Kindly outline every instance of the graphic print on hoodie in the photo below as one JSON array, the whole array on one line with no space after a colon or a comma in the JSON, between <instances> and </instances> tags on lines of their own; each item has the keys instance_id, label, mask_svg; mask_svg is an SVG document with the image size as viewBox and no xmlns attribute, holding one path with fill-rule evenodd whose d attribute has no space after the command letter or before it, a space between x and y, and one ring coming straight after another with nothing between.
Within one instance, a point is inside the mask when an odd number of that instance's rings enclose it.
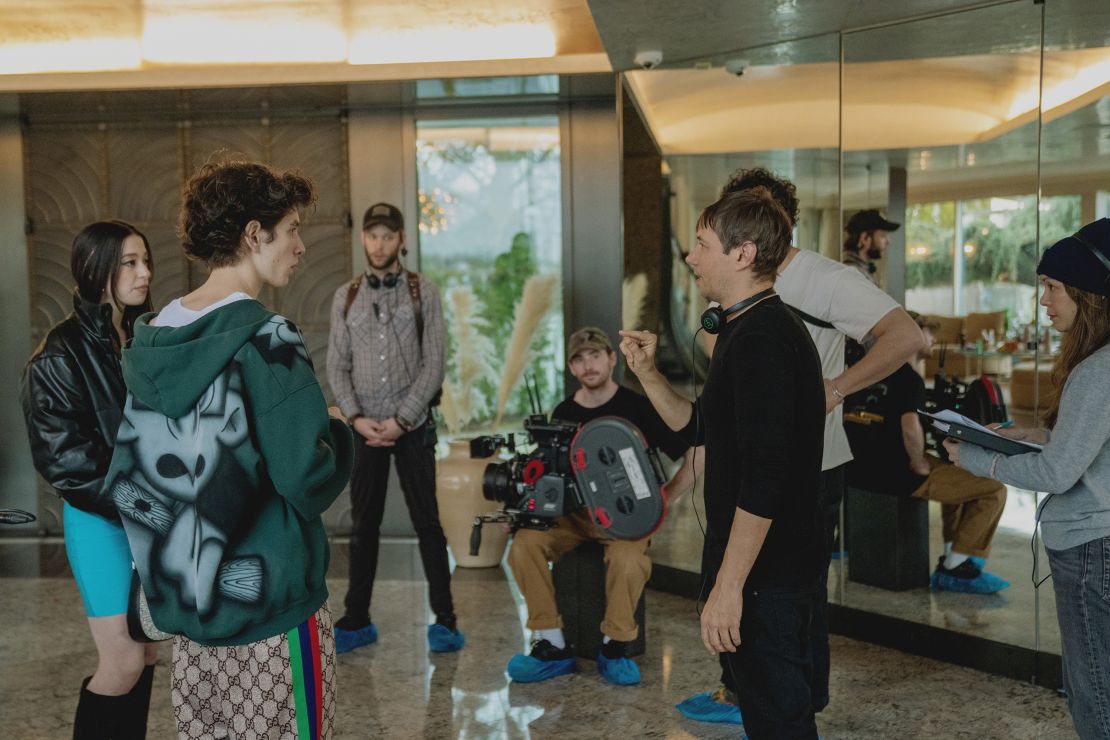
<instances>
[{"instance_id":1,"label":"graphic print on hoodie","mask_svg":"<svg viewBox=\"0 0 1110 740\"><path fill-rule=\"evenodd\" d=\"M327 542L319 516L342 490L349 474L351 437L345 425L330 420L301 334L291 321L269 312L255 301L241 301L224 306L183 327L151 327L145 317L137 326L135 342L124 354L124 374L129 390L109 477L111 494L119 510L154 621L161 628L208 644L231 644L262 639L298 625L326 599Z\"/></svg>"}]
</instances>

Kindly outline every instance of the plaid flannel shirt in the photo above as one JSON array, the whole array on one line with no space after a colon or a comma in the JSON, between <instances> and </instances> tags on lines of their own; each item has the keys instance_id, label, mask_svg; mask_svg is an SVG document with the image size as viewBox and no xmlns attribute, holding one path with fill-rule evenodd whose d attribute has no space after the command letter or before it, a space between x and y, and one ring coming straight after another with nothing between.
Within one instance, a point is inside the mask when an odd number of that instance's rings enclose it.
<instances>
[{"instance_id":1,"label":"plaid flannel shirt","mask_svg":"<svg viewBox=\"0 0 1110 740\"><path fill-rule=\"evenodd\" d=\"M327 376L338 406L347 417L360 415L379 420L398 417L418 427L427 417L430 401L442 386L445 372L443 315L438 290L433 283L419 276L422 313L424 318L423 341L418 341L413 302L404 276L391 288L371 289L363 276L359 290L345 318L343 314L350 284L345 283L336 290L333 301L327 358Z\"/></svg>"}]
</instances>

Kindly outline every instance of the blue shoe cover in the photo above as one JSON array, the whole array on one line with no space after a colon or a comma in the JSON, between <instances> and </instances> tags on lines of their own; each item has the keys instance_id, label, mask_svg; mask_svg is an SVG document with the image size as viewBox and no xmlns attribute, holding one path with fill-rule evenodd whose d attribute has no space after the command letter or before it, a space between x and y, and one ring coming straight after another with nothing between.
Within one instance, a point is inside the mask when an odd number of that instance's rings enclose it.
<instances>
[{"instance_id":1,"label":"blue shoe cover","mask_svg":"<svg viewBox=\"0 0 1110 740\"><path fill-rule=\"evenodd\" d=\"M986 558L977 556L969 556L969 560L972 562L981 570L985 567L986 562Z\"/></svg>"},{"instance_id":2,"label":"blue shoe cover","mask_svg":"<svg viewBox=\"0 0 1110 740\"><path fill-rule=\"evenodd\" d=\"M465 646L465 638L462 632L457 629L453 631L441 624L432 624L427 629L427 635L430 651L438 653L456 652Z\"/></svg>"},{"instance_id":3,"label":"blue shoe cover","mask_svg":"<svg viewBox=\"0 0 1110 740\"><path fill-rule=\"evenodd\" d=\"M625 657L610 659L599 652L597 658L597 667L600 674L610 683L616 685L632 685L639 684L641 679L639 668L635 662L629 658Z\"/></svg>"},{"instance_id":4,"label":"blue shoe cover","mask_svg":"<svg viewBox=\"0 0 1110 740\"><path fill-rule=\"evenodd\" d=\"M511 680L520 683L534 683L575 672L577 668L574 658L545 661L523 654L517 654L510 659L507 668Z\"/></svg>"},{"instance_id":5,"label":"blue shoe cover","mask_svg":"<svg viewBox=\"0 0 1110 740\"><path fill-rule=\"evenodd\" d=\"M346 630L338 628L334 629L337 653L346 653L361 647L373 644L378 640L378 633L375 625L371 623L365 627L357 630Z\"/></svg>"},{"instance_id":6,"label":"blue shoe cover","mask_svg":"<svg viewBox=\"0 0 1110 740\"><path fill-rule=\"evenodd\" d=\"M738 706L715 701L709 692L703 692L687 699L676 705L681 714L689 719L704 722L741 725L743 720Z\"/></svg>"},{"instance_id":7,"label":"blue shoe cover","mask_svg":"<svg viewBox=\"0 0 1110 740\"><path fill-rule=\"evenodd\" d=\"M976 594L993 594L1010 586L1009 582L993 574L983 571L975 579L969 579L956 577L934 571L930 580L930 587L934 590Z\"/></svg>"}]
</instances>

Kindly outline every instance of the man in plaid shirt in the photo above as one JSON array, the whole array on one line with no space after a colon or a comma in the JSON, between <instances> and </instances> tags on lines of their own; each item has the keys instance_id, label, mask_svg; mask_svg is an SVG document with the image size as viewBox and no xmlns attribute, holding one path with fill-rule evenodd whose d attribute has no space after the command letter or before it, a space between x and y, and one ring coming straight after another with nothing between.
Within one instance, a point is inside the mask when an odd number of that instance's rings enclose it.
<instances>
[{"instance_id":1,"label":"man in plaid shirt","mask_svg":"<svg viewBox=\"0 0 1110 740\"><path fill-rule=\"evenodd\" d=\"M444 326L438 289L424 277L404 269L399 258L406 254L403 215L394 205L382 203L371 206L364 215L361 237L369 265L364 274L337 289L333 301L326 372L337 403L357 434L355 459L351 482L353 529L350 545L349 587L345 600L345 615L335 622L337 652L345 652L376 642L378 634L369 610L378 557L379 533L385 503L391 458L395 458L398 477L417 537L436 622L428 627L429 648L435 652L459 651L465 640L457 628L451 592L446 539L440 524L435 492L434 429L428 409L444 381Z\"/></svg>"}]
</instances>

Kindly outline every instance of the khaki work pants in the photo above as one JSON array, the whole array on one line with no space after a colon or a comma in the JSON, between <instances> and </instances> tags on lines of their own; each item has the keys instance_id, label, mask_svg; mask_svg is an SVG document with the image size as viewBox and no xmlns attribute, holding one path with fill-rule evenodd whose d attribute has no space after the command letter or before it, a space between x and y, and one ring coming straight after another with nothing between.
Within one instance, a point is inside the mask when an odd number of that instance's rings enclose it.
<instances>
[{"instance_id":1,"label":"khaki work pants","mask_svg":"<svg viewBox=\"0 0 1110 740\"><path fill-rule=\"evenodd\" d=\"M927 478L914 492L914 496L941 503L944 541L953 543L953 550L963 554L986 558L989 554L991 542L1000 520L1007 496L1006 487L998 481L976 476L963 469L930 456L926 456L932 470Z\"/></svg>"},{"instance_id":2,"label":"khaki work pants","mask_svg":"<svg viewBox=\"0 0 1110 740\"><path fill-rule=\"evenodd\" d=\"M558 520L558 526L546 531L522 529L515 533L509 555L509 562L515 579L525 599L528 609L527 627L532 630L563 628L563 621L558 611L549 563L554 563L581 544L590 540L600 541L604 545L606 569L606 607L604 620L600 626L601 631L612 639L625 642L637 639L638 629L634 614L644 587L651 573L651 561L647 554L649 539L634 541L615 540L604 536L595 526L586 510L582 509Z\"/></svg>"}]
</instances>

